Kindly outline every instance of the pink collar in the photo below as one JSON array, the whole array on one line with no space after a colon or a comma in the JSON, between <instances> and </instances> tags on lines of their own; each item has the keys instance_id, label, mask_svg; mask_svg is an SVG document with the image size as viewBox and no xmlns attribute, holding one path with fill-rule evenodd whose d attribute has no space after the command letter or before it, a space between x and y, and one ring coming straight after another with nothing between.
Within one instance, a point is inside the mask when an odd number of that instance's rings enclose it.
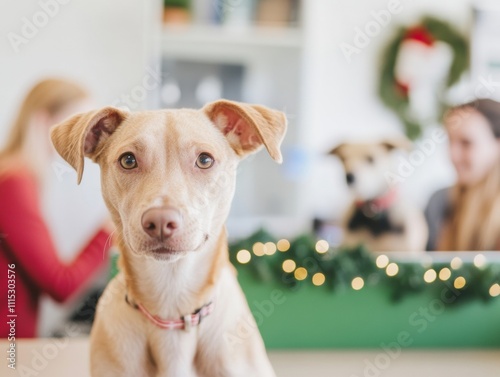
<instances>
[{"instance_id":1,"label":"pink collar","mask_svg":"<svg viewBox=\"0 0 500 377\"><path fill-rule=\"evenodd\" d=\"M165 320L158 317L149 313L145 307L138 303L131 303L129 300L127 295L125 295L125 299L127 303L134 308L139 310L142 314L154 324L159 327L167 330L180 329L188 331L193 327L197 326L201 323L202 319L212 313L214 309L214 305L213 302L209 302L193 312L192 314L184 315L180 319L172 320Z\"/></svg>"},{"instance_id":2,"label":"pink collar","mask_svg":"<svg viewBox=\"0 0 500 377\"><path fill-rule=\"evenodd\" d=\"M356 207L363 209L368 209L370 212L375 214L383 211L388 209L394 203L396 199L398 194L398 189L392 188L386 193L382 196L370 200L364 201L356 201Z\"/></svg>"}]
</instances>

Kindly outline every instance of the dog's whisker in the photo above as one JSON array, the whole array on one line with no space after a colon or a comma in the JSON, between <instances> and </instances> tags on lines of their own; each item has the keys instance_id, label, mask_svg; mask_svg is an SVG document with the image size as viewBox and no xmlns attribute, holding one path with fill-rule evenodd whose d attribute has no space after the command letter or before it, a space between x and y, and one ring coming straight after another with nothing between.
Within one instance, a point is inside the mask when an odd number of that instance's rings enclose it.
<instances>
[{"instance_id":1,"label":"dog's whisker","mask_svg":"<svg viewBox=\"0 0 500 377\"><path fill-rule=\"evenodd\" d=\"M103 249L102 252L102 259L104 260L106 255L106 251L108 248L108 244L111 245L112 243L112 238L115 233L116 233L116 229L112 231L107 238Z\"/></svg>"}]
</instances>

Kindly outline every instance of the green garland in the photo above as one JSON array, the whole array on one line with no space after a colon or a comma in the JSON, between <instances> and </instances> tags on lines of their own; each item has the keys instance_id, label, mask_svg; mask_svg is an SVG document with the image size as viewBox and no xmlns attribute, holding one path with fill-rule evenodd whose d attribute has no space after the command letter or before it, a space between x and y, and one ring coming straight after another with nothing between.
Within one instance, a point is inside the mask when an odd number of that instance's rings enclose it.
<instances>
[{"instance_id":1,"label":"green garland","mask_svg":"<svg viewBox=\"0 0 500 377\"><path fill-rule=\"evenodd\" d=\"M384 104L393 110L403 122L407 136L413 140L419 137L422 133L424 126L417 121L411 118L409 111L409 101L408 96L404 95L398 90L394 72L397 58L401 43L403 42L408 31L416 26L409 27L400 27L395 36L384 51L384 59L381 69L381 73L379 85L379 95ZM462 74L468 67L468 56L469 52L467 40L448 24L432 17L425 17L418 25L430 33L435 39L446 43L452 48L454 57L446 82L446 88L442 88L442 93L437 93L439 98L443 97L444 90L450 87L458 81ZM440 109L440 114L437 118L441 119L442 115L446 108L446 104L441 101L439 105Z\"/></svg>"},{"instance_id":2,"label":"green garland","mask_svg":"<svg viewBox=\"0 0 500 377\"><path fill-rule=\"evenodd\" d=\"M428 264L395 262L385 255L376 256L361 246L351 249L333 249L323 240L318 240L312 235L303 235L290 242L283 239L278 241L267 232L261 229L250 237L230 245L230 261L239 269L248 269L258 281L266 283L275 282L293 290L307 284L326 288L332 291L352 289L358 290L368 286L382 284L388 287L392 299L396 301L411 293L430 291L446 304L454 304L471 299L489 300L500 295L500 264L488 264L479 259L474 263L464 263L457 257L452 260L451 264L441 263ZM452 291L455 298L450 302L442 300L443 290Z\"/></svg>"}]
</instances>

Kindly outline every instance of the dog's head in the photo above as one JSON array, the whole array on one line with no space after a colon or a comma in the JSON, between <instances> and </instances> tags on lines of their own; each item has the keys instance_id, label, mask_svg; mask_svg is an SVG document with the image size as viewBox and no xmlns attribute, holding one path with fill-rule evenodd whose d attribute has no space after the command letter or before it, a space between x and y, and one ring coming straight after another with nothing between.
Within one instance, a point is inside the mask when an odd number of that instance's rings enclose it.
<instances>
[{"instance_id":1,"label":"dog's head","mask_svg":"<svg viewBox=\"0 0 500 377\"><path fill-rule=\"evenodd\" d=\"M262 106L243 104L225 100L221 100L209 104L200 110L187 109L150 111L132 113L111 107L76 115L53 127L51 131L51 139L57 151L77 172L79 183L83 175L84 157L88 157L100 165L103 197L115 223L128 247L137 254L151 255L158 259L172 261L187 253L203 249L209 239L214 239L219 235L227 216L233 195L237 164L241 159L265 146L273 159L281 163L280 147L286 128L286 119L283 113Z\"/></svg>"},{"instance_id":2,"label":"dog's head","mask_svg":"<svg viewBox=\"0 0 500 377\"><path fill-rule=\"evenodd\" d=\"M386 173L393 170L393 159L390 153L397 149L410 150L411 144L407 139L401 138L400 139L386 140L375 143L343 143L331 150L329 154L337 156L342 162L345 172L345 176L346 182L356 197L361 200L368 200L373 199L383 194L388 188L388 184L386 178Z\"/></svg>"}]
</instances>

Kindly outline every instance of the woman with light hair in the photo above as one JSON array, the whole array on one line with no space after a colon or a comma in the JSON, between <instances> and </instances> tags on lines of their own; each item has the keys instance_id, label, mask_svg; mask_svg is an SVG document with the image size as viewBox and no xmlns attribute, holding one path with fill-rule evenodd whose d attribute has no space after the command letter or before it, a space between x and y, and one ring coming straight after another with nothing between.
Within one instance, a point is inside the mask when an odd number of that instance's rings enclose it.
<instances>
[{"instance_id":1,"label":"woman with light hair","mask_svg":"<svg viewBox=\"0 0 500 377\"><path fill-rule=\"evenodd\" d=\"M434 194L429 202L426 212L430 232L428 250L457 251L477 251L500 250L500 103L489 99L480 99L451 109L446 115L444 121L449 138L449 150L452 163L456 171L457 181L452 188L441 190Z\"/></svg>"},{"instance_id":2,"label":"woman with light hair","mask_svg":"<svg viewBox=\"0 0 500 377\"><path fill-rule=\"evenodd\" d=\"M47 294L60 303L65 301L87 282L96 270L107 261L106 253L110 246L109 238L111 228L106 224L94 235L71 263L65 264L59 258L55 245L41 211L41 189L45 172L54 152L49 140L49 130L50 126L85 108L89 97L86 91L76 84L69 81L58 79L46 79L33 87L22 104L4 149L0 153L0 265L3 270L0 276L0 296L13 305L1 305L0 316L4 319L8 318L9 308L14 310L17 320L14 328L4 320L0 323L0 336L4 338L12 335L15 328L15 337L33 337L37 335L39 299L42 294Z\"/></svg>"}]
</instances>

